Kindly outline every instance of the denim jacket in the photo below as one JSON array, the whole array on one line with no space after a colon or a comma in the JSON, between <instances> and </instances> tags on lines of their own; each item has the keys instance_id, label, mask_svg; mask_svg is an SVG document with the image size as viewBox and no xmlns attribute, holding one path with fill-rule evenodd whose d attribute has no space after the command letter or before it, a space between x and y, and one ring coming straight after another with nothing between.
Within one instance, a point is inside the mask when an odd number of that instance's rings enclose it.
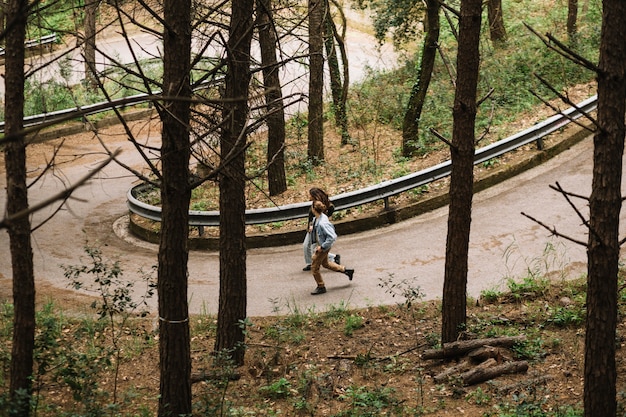
<instances>
[{"instance_id":1,"label":"denim jacket","mask_svg":"<svg viewBox=\"0 0 626 417\"><path fill-rule=\"evenodd\" d=\"M327 215L322 213L319 218L314 221L314 227L313 231L317 234L317 241L319 246L325 251L329 251L337 238L337 234L333 225L329 220Z\"/></svg>"}]
</instances>

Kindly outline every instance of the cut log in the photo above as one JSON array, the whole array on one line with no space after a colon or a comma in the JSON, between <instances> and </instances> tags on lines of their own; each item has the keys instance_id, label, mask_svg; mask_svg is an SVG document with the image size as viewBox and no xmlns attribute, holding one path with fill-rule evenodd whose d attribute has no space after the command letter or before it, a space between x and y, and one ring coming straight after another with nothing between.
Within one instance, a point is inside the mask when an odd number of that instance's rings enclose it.
<instances>
[{"instance_id":1,"label":"cut log","mask_svg":"<svg viewBox=\"0 0 626 417\"><path fill-rule=\"evenodd\" d=\"M478 363L484 362L487 358L492 358L496 359L499 364L506 361L511 361L512 359L507 349L500 347L488 346L484 346L468 353L468 358L473 361L471 362Z\"/></svg>"},{"instance_id":2,"label":"cut log","mask_svg":"<svg viewBox=\"0 0 626 417\"><path fill-rule=\"evenodd\" d=\"M484 346L493 346L510 347L515 344L526 340L526 336L522 335L517 336L495 338L481 339L459 341L445 343L441 349L430 349L423 352L422 359L441 359L457 357Z\"/></svg>"},{"instance_id":3,"label":"cut log","mask_svg":"<svg viewBox=\"0 0 626 417\"><path fill-rule=\"evenodd\" d=\"M490 380L501 375L526 372L528 369L528 363L525 361L518 361L514 362L510 362L486 368L482 367L477 367L460 375L464 386L467 386L476 384Z\"/></svg>"},{"instance_id":4,"label":"cut log","mask_svg":"<svg viewBox=\"0 0 626 417\"><path fill-rule=\"evenodd\" d=\"M468 371L472 366L469 361L465 360L466 361L461 362L454 366L449 367L440 373L434 376L433 379L435 382L439 384L447 381L449 377Z\"/></svg>"}]
</instances>

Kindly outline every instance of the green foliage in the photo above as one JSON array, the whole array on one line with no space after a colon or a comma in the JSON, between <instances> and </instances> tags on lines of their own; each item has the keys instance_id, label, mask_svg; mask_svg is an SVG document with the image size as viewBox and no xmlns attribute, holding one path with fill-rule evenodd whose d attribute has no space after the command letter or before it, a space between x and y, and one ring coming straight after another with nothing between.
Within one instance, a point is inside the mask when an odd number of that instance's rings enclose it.
<instances>
[{"instance_id":1,"label":"green foliage","mask_svg":"<svg viewBox=\"0 0 626 417\"><path fill-rule=\"evenodd\" d=\"M409 311L415 303L422 300L424 296L424 294L419 286L414 286L414 283L408 280L404 279L399 282L395 282L394 275L390 273L387 279L379 278L379 282L378 286L382 288L394 298L397 296L404 298L401 302ZM418 281L415 277L413 281Z\"/></svg>"},{"instance_id":2,"label":"green foliage","mask_svg":"<svg viewBox=\"0 0 626 417\"><path fill-rule=\"evenodd\" d=\"M122 280L123 272L118 261L109 261L104 259L101 250L95 247L85 246L84 250L88 257L91 265L62 265L65 277L70 281L70 285L76 290L85 290L98 293L102 301L91 304L101 318L108 317L112 320L115 315L121 315L127 318L132 313L143 307L138 313L141 316L147 316L149 309L147 300L153 296L157 285L152 279L151 275L143 274L143 280L146 285L146 292L139 301L133 299L132 292L135 282ZM83 275L93 276L93 283L85 283L82 279Z\"/></svg>"},{"instance_id":3,"label":"green foliage","mask_svg":"<svg viewBox=\"0 0 626 417\"><path fill-rule=\"evenodd\" d=\"M292 395L292 387L290 381L283 377L274 382L268 386L264 386L259 388L260 393L265 396L272 399L285 398Z\"/></svg>"},{"instance_id":4,"label":"green foliage","mask_svg":"<svg viewBox=\"0 0 626 417\"><path fill-rule=\"evenodd\" d=\"M88 257L88 264L72 265L62 265L65 277L69 280L72 287L77 290L83 289L97 293L100 297L100 302L94 301L92 306L97 312L101 320L107 319L113 347L109 352L100 345L94 345L95 358L88 353L79 353L75 356L67 356L72 359L62 372L64 381L72 388L76 399L84 402L87 408L91 407L91 397L99 393L91 373L99 371L99 366L94 366L92 370L87 371L83 370L84 365L94 360L102 366L109 366L111 362L111 357L115 357L115 377L112 394L112 403L117 404L117 377L119 370L122 348L120 344L124 326L132 314L138 314L141 318L147 316L149 309L147 302L154 294L156 284L153 279L154 266L150 274L139 271L143 281L146 285L145 293L137 301L133 297L134 282L122 280L123 272L118 261L111 261L103 258L102 252L99 248L86 245L84 250ZM84 274L90 277L94 281L85 283L83 279ZM116 321L118 317L122 318L120 324ZM97 398L92 401L97 403ZM83 381L90 381L90 384Z\"/></svg>"},{"instance_id":5,"label":"green foliage","mask_svg":"<svg viewBox=\"0 0 626 417\"><path fill-rule=\"evenodd\" d=\"M51 2L38 2L34 3L35 8L29 20L27 31L27 39L36 39L48 34L55 33L73 32L77 31L76 22L82 22L83 17L82 12L82 1L74 0L56 0Z\"/></svg>"},{"instance_id":6,"label":"green foliage","mask_svg":"<svg viewBox=\"0 0 626 417\"><path fill-rule=\"evenodd\" d=\"M522 342L517 343L510 349L516 354L519 359L535 360L539 360L545 356L544 341L539 337L535 337L529 336L527 340Z\"/></svg>"},{"instance_id":7,"label":"green foliage","mask_svg":"<svg viewBox=\"0 0 626 417\"><path fill-rule=\"evenodd\" d=\"M345 318L344 334L347 336L353 336L354 331L364 327L364 321L363 317L357 314L350 314Z\"/></svg>"},{"instance_id":8,"label":"green foliage","mask_svg":"<svg viewBox=\"0 0 626 417\"><path fill-rule=\"evenodd\" d=\"M516 301L520 301L524 299L535 299L543 296L549 287L549 280L545 278L528 276L519 281L512 279L507 280L507 286L511 295Z\"/></svg>"},{"instance_id":9,"label":"green foliage","mask_svg":"<svg viewBox=\"0 0 626 417\"><path fill-rule=\"evenodd\" d=\"M356 387L352 386L347 388L345 393L339 397L348 402L350 408L343 412L336 414L337 417L377 417L384 414L389 414L393 415L402 411L400 403L394 396L395 391L393 389L384 387L376 387L370 390L368 387Z\"/></svg>"},{"instance_id":10,"label":"green foliage","mask_svg":"<svg viewBox=\"0 0 626 417\"><path fill-rule=\"evenodd\" d=\"M363 9L368 8L374 10L373 21L375 31L375 35L379 42L384 42L391 31L394 45L399 47L410 42L416 38L422 29L420 24L425 13L425 8L424 3L404 0L402 1L380 0L358 0L357 5Z\"/></svg>"},{"instance_id":11,"label":"green foliage","mask_svg":"<svg viewBox=\"0 0 626 417\"><path fill-rule=\"evenodd\" d=\"M488 303L495 303L501 297L502 293L502 292L496 289L492 288L493 289L486 289L481 291L480 294L480 299L485 302Z\"/></svg>"},{"instance_id":12,"label":"green foliage","mask_svg":"<svg viewBox=\"0 0 626 417\"><path fill-rule=\"evenodd\" d=\"M482 390L483 389L479 387L474 390L466 395L466 400L471 403L478 405L483 405L490 404L492 398L488 393Z\"/></svg>"},{"instance_id":13,"label":"green foliage","mask_svg":"<svg viewBox=\"0 0 626 417\"><path fill-rule=\"evenodd\" d=\"M547 323L553 324L558 327L578 326L584 323L586 312L584 308L570 305L571 306L559 306L553 309L550 309L548 318L546 319Z\"/></svg>"}]
</instances>

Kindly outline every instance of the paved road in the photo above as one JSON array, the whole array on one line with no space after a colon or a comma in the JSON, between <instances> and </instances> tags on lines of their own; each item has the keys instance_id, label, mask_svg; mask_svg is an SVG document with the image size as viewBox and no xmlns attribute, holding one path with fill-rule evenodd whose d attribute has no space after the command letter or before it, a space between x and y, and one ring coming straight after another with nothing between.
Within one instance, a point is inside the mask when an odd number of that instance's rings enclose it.
<instances>
[{"instance_id":1,"label":"paved road","mask_svg":"<svg viewBox=\"0 0 626 417\"><path fill-rule=\"evenodd\" d=\"M249 250L247 262L248 276L248 312L250 316L271 315L277 305L285 313L291 310L323 309L342 302L354 308L402 301L380 287L381 280L391 278L396 284L406 280L410 287L420 287L428 299L440 298L443 284L445 244L447 228L447 206L401 223L379 229L339 238L334 251L342 254L342 262L356 269L354 281L349 282L343 274L324 272L329 293L319 296L309 295L315 284L310 274L302 271L302 253L300 245ZM586 231L565 201L548 186L558 181L565 189L584 194L590 193L592 140L586 140L544 164L478 194L474 197L472 230L470 242L468 292L475 297L484 289L492 289L504 283L507 277L521 277L529 269L550 270L558 273L570 270L568 277L577 276L585 272L586 256L584 249L564 240L551 238L548 232L521 215L522 211L556 227L561 232L582 240L586 240ZM68 207L35 232L33 238L36 279L41 288L44 283L58 289L68 288L60 264L79 264L86 236L94 244L102 244L105 255L120 258L127 279L138 279L138 267L148 269L157 262L157 246L125 237L124 219L127 213L125 193L135 180L117 166L110 166L87 186L80 189ZM192 250L189 262L189 300L192 313L216 313L218 298L218 253ZM101 157L90 155L91 161L82 160L71 163L63 169L63 177L50 178L30 191L35 202L62 188L61 179L76 179ZM0 286L10 285L10 263L7 232L2 231L0 239ZM78 154L98 149L95 142L71 147L64 154ZM135 154L127 149L122 156L128 164L137 165ZM5 207L6 196L0 195L0 207ZM48 214L38 213L34 224ZM587 205L579 201L579 206L584 213ZM115 146L128 147L121 139ZM547 244L555 248L545 255ZM3 174L0 184L4 189L5 179Z\"/></svg>"}]
</instances>

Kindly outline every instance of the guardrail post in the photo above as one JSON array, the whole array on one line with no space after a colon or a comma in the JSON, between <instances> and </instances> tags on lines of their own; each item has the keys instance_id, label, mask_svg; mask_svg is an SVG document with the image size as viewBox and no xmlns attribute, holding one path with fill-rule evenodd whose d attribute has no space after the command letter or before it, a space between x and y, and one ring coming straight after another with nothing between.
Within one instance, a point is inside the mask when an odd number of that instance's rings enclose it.
<instances>
[{"instance_id":1,"label":"guardrail post","mask_svg":"<svg viewBox=\"0 0 626 417\"><path fill-rule=\"evenodd\" d=\"M389 210L390 206L389 205L389 197L385 197L383 198L384 202L384 209L385 211Z\"/></svg>"},{"instance_id":2,"label":"guardrail post","mask_svg":"<svg viewBox=\"0 0 626 417\"><path fill-rule=\"evenodd\" d=\"M538 151L539 150L543 150L544 148L543 138L538 138L536 142Z\"/></svg>"}]
</instances>

